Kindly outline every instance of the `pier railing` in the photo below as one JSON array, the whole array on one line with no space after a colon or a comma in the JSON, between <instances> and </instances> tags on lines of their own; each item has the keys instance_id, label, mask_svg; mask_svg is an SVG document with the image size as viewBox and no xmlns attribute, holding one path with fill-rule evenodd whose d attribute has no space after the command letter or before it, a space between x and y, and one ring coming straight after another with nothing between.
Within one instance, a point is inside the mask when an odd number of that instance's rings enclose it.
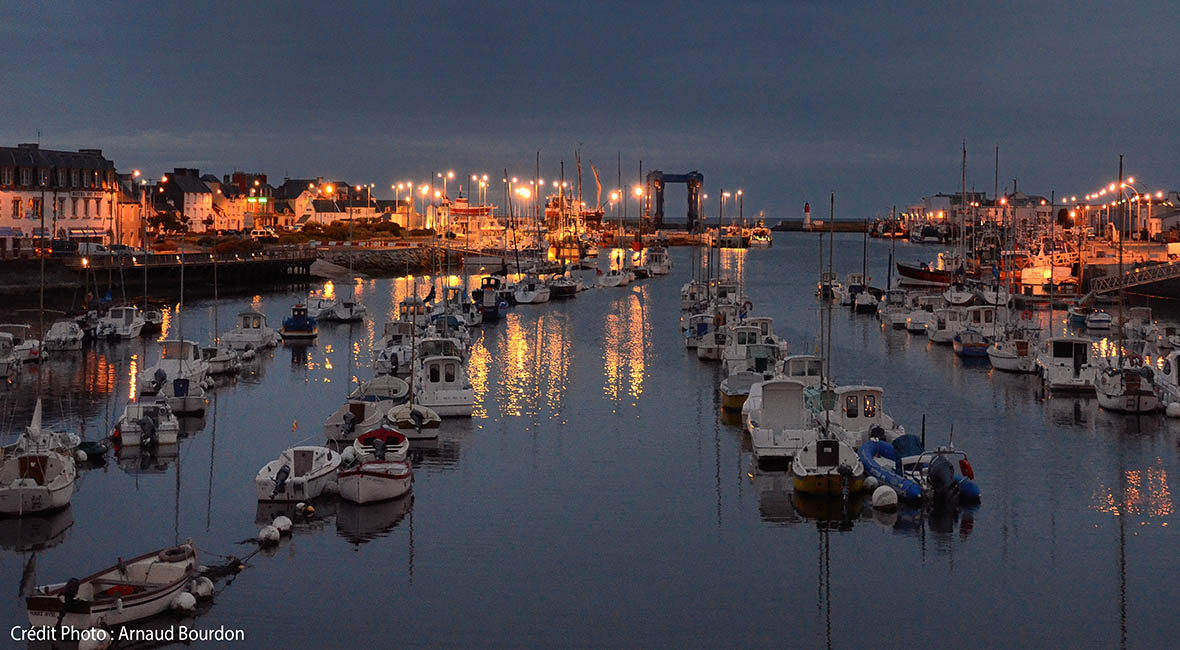
<instances>
[{"instance_id":1,"label":"pier railing","mask_svg":"<svg viewBox=\"0 0 1180 650\"><path fill-rule=\"evenodd\" d=\"M1168 264L1159 264L1145 267L1128 272L1120 276L1103 277L1093 279L1090 284L1092 291L1099 294L1108 293L1122 289L1171 279L1180 278L1180 263L1170 263Z\"/></svg>"}]
</instances>

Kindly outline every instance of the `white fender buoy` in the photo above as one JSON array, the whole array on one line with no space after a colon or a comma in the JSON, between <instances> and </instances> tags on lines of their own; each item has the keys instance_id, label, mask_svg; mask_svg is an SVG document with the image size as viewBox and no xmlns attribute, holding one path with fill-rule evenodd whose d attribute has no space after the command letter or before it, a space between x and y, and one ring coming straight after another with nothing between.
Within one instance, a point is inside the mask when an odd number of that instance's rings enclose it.
<instances>
[{"instance_id":1,"label":"white fender buoy","mask_svg":"<svg viewBox=\"0 0 1180 650\"><path fill-rule=\"evenodd\" d=\"M169 605L175 610L192 611L196 605L196 598L191 593L185 592L181 592L174 597Z\"/></svg>"},{"instance_id":2,"label":"white fender buoy","mask_svg":"<svg viewBox=\"0 0 1180 650\"><path fill-rule=\"evenodd\" d=\"M863 485L865 489L870 490L874 490L878 487L879 483L878 479L874 476L870 476L865 477Z\"/></svg>"},{"instance_id":3,"label":"white fender buoy","mask_svg":"<svg viewBox=\"0 0 1180 650\"><path fill-rule=\"evenodd\" d=\"M200 576L192 581L189 588L189 592L198 598L207 598L213 596L214 588L213 582L208 577Z\"/></svg>"},{"instance_id":4,"label":"white fender buoy","mask_svg":"<svg viewBox=\"0 0 1180 650\"><path fill-rule=\"evenodd\" d=\"M328 480L325 484L322 491L326 494L338 494L339 490L338 482L335 480Z\"/></svg>"},{"instance_id":5,"label":"white fender buoy","mask_svg":"<svg viewBox=\"0 0 1180 650\"><path fill-rule=\"evenodd\" d=\"M74 452L74 457L76 461L80 463L84 463L88 460L88 456L85 451L77 448Z\"/></svg>"},{"instance_id":6,"label":"white fender buoy","mask_svg":"<svg viewBox=\"0 0 1180 650\"><path fill-rule=\"evenodd\" d=\"M891 487L882 485L876 488L873 493L871 499L873 507L879 509L891 509L896 507L898 503L898 497L896 492Z\"/></svg>"},{"instance_id":7,"label":"white fender buoy","mask_svg":"<svg viewBox=\"0 0 1180 650\"><path fill-rule=\"evenodd\" d=\"M276 528L281 534L285 535L290 533L292 528L292 522L290 518L280 515L275 518L272 523L272 526Z\"/></svg>"},{"instance_id":8,"label":"white fender buoy","mask_svg":"<svg viewBox=\"0 0 1180 650\"><path fill-rule=\"evenodd\" d=\"M1165 410L1166 417L1176 418L1180 418L1180 402L1173 402L1168 404Z\"/></svg>"},{"instance_id":9,"label":"white fender buoy","mask_svg":"<svg viewBox=\"0 0 1180 650\"><path fill-rule=\"evenodd\" d=\"M341 452L341 461L343 465L352 465L357 459L355 448L350 446L345 449Z\"/></svg>"},{"instance_id":10,"label":"white fender buoy","mask_svg":"<svg viewBox=\"0 0 1180 650\"><path fill-rule=\"evenodd\" d=\"M281 536L279 530L273 526L269 525L260 529L257 538L261 545L266 546L277 544L279 541Z\"/></svg>"}]
</instances>

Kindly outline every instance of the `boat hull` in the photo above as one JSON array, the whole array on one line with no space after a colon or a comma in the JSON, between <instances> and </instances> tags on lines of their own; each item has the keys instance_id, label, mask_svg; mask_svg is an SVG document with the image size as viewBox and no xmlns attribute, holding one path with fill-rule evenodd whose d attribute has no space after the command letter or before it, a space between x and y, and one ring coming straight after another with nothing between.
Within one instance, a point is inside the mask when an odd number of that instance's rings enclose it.
<instances>
[{"instance_id":1,"label":"boat hull","mask_svg":"<svg viewBox=\"0 0 1180 650\"><path fill-rule=\"evenodd\" d=\"M369 462L349 470L342 470L339 474L339 488L341 498L354 503L362 504L389 500L403 496L411 490L413 477L408 465L400 462Z\"/></svg>"},{"instance_id":2,"label":"boat hull","mask_svg":"<svg viewBox=\"0 0 1180 650\"><path fill-rule=\"evenodd\" d=\"M925 268L920 266L897 262L896 266L901 284L911 286L943 287L950 286L952 279L951 271Z\"/></svg>"},{"instance_id":3,"label":"boat hull","mask_svg":"<svg viewBox=\"0 0 1180 650\"><path fill-rule=\"evenodd\" d=\"M811 495L840 496L844 492L845 479L837 473L832 474L801 476L793 477L794 489L798 492ZM850 494L863 490L864 484L864 476L851 478L847 480Z\"/></svg>"}]
</instances>

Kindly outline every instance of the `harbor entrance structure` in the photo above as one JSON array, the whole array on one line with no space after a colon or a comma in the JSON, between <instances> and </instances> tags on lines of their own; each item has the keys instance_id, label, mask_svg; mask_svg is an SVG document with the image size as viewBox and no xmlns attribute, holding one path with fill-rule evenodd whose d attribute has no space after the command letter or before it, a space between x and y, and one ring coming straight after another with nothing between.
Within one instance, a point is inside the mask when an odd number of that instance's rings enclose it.
<instances>
[{"instance_id":1,"label":"harbor entrance structure","mask_svg":"<svg viewBox=\"0 0 1180 650\"><path fill-rule=\"evenodd\" d=\"M687 227L690 232L697 232L700 227L700 210L701 204L700 191L703 184L703 175L696 170L685 174L666 174L659 170L653 170L646 175L646 197L644 215L652 220L656 228L662 228L664 219L664 191L666 183L684 183L687 188Z\"/></svg>"}]
</instances>

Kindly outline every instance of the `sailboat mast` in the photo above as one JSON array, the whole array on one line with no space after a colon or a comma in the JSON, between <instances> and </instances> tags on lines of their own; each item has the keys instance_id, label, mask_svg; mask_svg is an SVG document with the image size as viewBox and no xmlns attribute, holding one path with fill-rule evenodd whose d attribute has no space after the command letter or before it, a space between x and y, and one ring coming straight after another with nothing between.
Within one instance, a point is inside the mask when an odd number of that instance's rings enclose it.
<instances>
[{"instance_id":1,"label":"sailboat mast","mask_svg":"<svg viewBox=\"0 0 1180 650\"><path fill-rule=\"evenodd\" d=\"M1118 177L1120 192L1122 199L1120 213L1118 254L1118 276L1120 280L1118 313L1119 317L1118 326L1119 330L1118 353L1119 368L1122 368L1124 333L1124 320L1123 311L1124 290L1121 282L1124 271L1123 264L1123 240L1127 223L1126 194L1123 185L1123 154L1119 155L1119 170Z\"/></svg>"},{"instance_id":2,"label":"sailboat mast","mask_svg":"<svg viewBox=\"0 0 1180 650\"><path fill-rule=\"evenodd\" d=\"M826 369L821 380L821 396L829 389L831 370L831 325L832 321L831 310L831 302L829 301L826 308L827 312L827 322L825 336L824 364ZM829 234L829 243L834 237L834 191L830 195ZM820 399L825 409L825 435L830 429L830 417L831 409L827 403L826 394ZM829 273L831 273L832 265L831 255L829 255ZM865 291L868 286L866 280Z\"/></svg>"}]
</instances>

